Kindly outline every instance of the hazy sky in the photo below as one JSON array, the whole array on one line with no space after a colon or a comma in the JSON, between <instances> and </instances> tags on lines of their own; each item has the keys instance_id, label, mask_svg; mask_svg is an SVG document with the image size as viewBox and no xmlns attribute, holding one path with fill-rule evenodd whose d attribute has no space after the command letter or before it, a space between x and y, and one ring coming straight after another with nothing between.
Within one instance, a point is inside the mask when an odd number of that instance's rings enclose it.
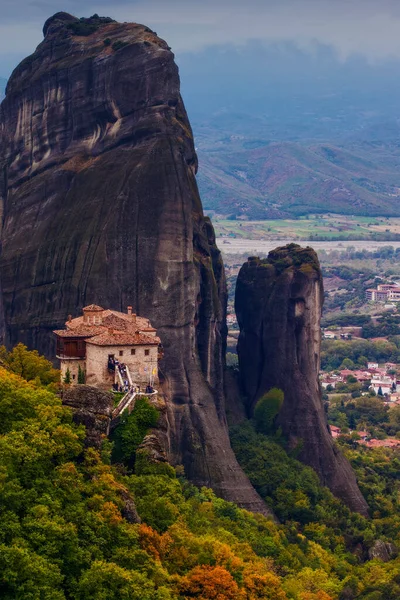
<instances>
[{"instance_id":1,"label":"hazy sky","mask_svg":"<svg viewBox=\"0 0 400 600\"><path fill-rule=\"evenodd\" d=\"M201 50L210 45L231 43L239 45L254 39L269 41L289 41L312 49L315 42L333 46L341 60L355 53L365 55L371 62L391 57L400 58L400 1L394 0L182 0L0 0L0 75L7 76L20 59L32 52L42 38L41 28L46 18L58 11L63 10L79 16L89 16L96 12L103 16L110 16L118 20L142 22L150 26L166 39L176 53Z\"/></svg>"}]
</instances>

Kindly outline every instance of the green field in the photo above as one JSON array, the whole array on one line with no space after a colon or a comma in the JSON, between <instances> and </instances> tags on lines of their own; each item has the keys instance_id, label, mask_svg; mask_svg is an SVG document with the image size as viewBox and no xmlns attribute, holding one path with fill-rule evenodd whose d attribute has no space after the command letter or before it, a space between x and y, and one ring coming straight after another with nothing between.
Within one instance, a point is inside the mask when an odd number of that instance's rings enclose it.
<instances>
[{"instance_id":1,"label":"green field","mask_svg":"<svg viewBox=\"0 0 400 600\"><path fill-rule=\"evenodd\" d=\"M400 218L372 217L367 217L340 215L319 214L295 219L252 221L230 220L213 217L213 223L217 237L256 239L278 239L311 240L315 239L330 240L361 240L368 239L384 241L400 241Z\"/></svg>"}]
</instances>

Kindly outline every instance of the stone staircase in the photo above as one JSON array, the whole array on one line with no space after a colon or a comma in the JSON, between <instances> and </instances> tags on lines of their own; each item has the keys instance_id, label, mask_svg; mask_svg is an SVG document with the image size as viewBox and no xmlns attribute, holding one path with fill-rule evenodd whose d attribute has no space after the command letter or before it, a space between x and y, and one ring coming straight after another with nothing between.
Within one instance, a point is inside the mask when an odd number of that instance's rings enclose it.
<instances>
[{"instance_id":1,"label":"stone staircase","mask_svg":"<svg viewBox=\"0 0 400 600\"><path fill-rule=\"evenodd\" d=\"M114 409L112 413L110 427L111 432L119 424L120 418L123 412L127 409L129 414L132 412L135 406L136 398L142 396L150 397L154 396L158 394L158 390L155 390L151 393L136 392L131 389L124 395L118 404Z\"/></svg>"}]
</instances>

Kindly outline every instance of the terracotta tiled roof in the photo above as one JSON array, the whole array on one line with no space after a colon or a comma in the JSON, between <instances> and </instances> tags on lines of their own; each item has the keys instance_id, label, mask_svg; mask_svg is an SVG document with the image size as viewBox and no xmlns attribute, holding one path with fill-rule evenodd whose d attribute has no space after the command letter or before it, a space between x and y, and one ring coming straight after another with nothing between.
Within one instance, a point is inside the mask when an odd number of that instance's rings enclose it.
<instances>
[{"instance_id":1,"label":"terracotta tiled roof","mask_svg":"<svg viewBox=\"0 0 400 600\"><path fill-rule=\"evenodd\" d=\"M102 316L102 323L108 326L115 326L117 329L117 322L118 324L118 328L122 330L123 326L122 323L126 323L136 329L143 329L149 326L149 319L137 316L136 316L135 322L131 315L117 311L107 309L103 311ZM77 327L80 324L84 323L84 317L83 315L70 320L72 321L67 321L66 326L69 328Z\"/></svg>"},{"instance_id":2,"label":"terracotta tiled roof","mask_svg":"<svg viewBox=\"0 0 400 600\"><path fill-rule=\"evenodd\" d=\"M86 322L83 315L66 322L66 329L54 331L55 334L63 338L71 338L75 337L86 338L89 343L93 343L99 345L156 345L160 343L160 339L153 335L156 331L151 325L149 319L129 314L107 309L105 310L96 305L91 305L82 310L86 311L101 312L101 324L90 324Z\"/></svg>"},{"instance_id":3,"label":"terracotta tiled roof","mask_svg":"<svg viewBox=\"0 0 400 600\"><path fill-rule=\"evenodd\" d=\"M79 337L86 338L98 335L102 333L107 331L107 328L100 326L81 325L72 329L56 330L52 332L60 337L67 338Z\"/></svg>"},{"instance_id":4,"label":"terracotta tiled roof","mask_svg":"<svg viewBox=\"0 0 400 600\"><path fill-rule=\"evenodd\" d=\"M83 311L90 311L103 312L104 310L103 308L97 305L93 304L92 304L83 308Z\"/></svg>"},{"instance_id":5,"label":"terracotta tiled roof","mask_svg":"<svg viewBox=\"0 0 400 600\"><path fill-rule=\"evenodd\" d=\"M102 323L108 327L113 327L119 330L125 330L134 326L132 320L127 320L118 316L114 314L110 314L102 317ZM135 330L137 327L135 324Z\"/></svg>"},{"instance_id":6,"label":"terracotta tiled roof","mask_svg":"<svg viewBox=\"0 0 400 600\"><path fill-rule=\"evenodd\" d=\"M121 345L125 346L134 345L158 345L160 342L160 338L153 336L147 336L138 332L134 333L114 331L113 333L106 332L88 339L86 343L102 346L112 346Z\"/></svg>"}]
</instances>

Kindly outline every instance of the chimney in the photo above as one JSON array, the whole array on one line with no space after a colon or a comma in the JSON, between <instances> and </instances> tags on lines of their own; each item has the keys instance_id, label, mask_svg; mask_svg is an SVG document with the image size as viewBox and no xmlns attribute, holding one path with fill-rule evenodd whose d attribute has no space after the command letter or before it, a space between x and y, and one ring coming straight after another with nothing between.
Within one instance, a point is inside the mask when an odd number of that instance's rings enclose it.
<instances>
[{"instance_id":1,"label":"chimney","mask_svg":"<svg viewBox=\"0 0 400 600\"><path fill-rule=\"evenodd\" d=\"M71 313L68 317L68 322L71 322L72 321L72 317Z\"/></svg>"},{"instance_id":2,"label":"chimney","mask_svg":"<svg viewBox=\"0 0 400 600\"><path fill-rule=\"evenodd\" d=\"M135 325L136 323L136 314L134 313L132 313L131 317L132 319L132 321Z\"/></svg>"},{"instance_id":3,"label":"chimney","mask_svg":"<svg viewBox=\"0 0 400 600\"><path fill-rule=\"evenodd\" d=\"M132 315L132 306L128 306L127 309L127 313L128 315Z\"/></svg>"}]
</instances>

